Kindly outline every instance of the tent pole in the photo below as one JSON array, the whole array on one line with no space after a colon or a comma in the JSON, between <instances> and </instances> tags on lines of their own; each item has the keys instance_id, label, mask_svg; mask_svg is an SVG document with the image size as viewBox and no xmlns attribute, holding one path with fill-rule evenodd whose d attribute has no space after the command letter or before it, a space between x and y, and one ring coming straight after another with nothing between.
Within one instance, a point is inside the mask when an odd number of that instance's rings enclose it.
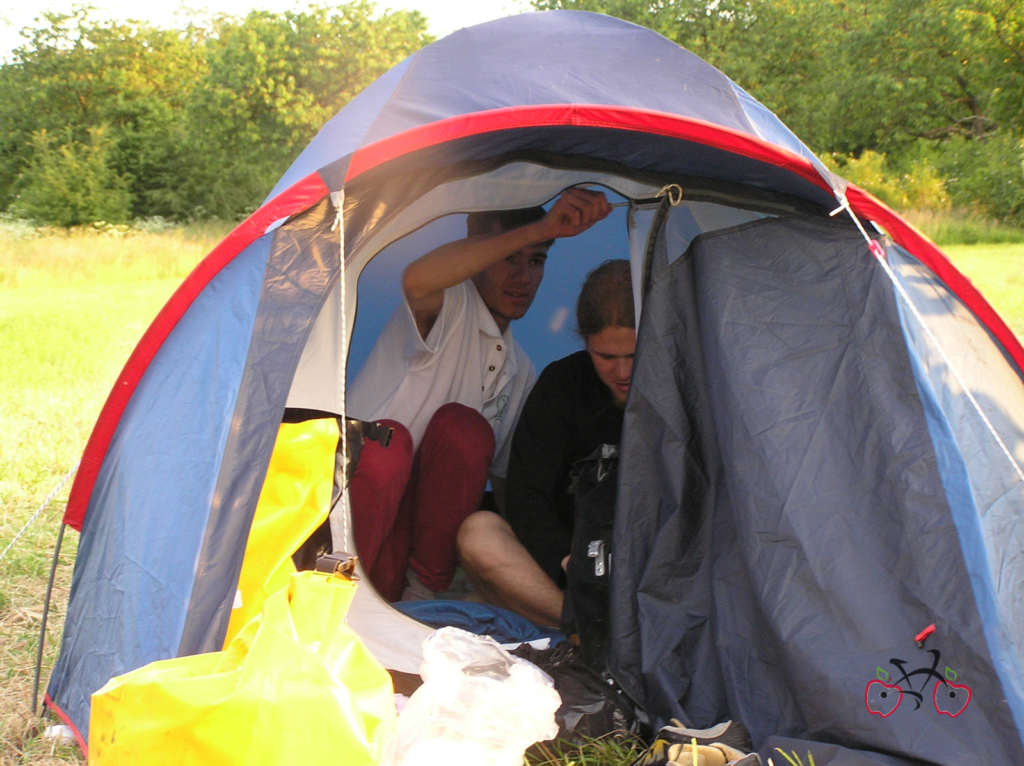
<instances>
[{"instance_id":1,"label":"tent pole","mask_svg":"<svg viewBox=\"0 0 1024 766\"><path fill-rule=\"evenodd\" d=\"M59 527L58 535L51 564L49 578L43 608L34 672L32 706L32 713L36 715L38 708L38 695L42 660L49 607L51 599L57 564L66 525L62 522Z\"/></svg>"}]
</instances>

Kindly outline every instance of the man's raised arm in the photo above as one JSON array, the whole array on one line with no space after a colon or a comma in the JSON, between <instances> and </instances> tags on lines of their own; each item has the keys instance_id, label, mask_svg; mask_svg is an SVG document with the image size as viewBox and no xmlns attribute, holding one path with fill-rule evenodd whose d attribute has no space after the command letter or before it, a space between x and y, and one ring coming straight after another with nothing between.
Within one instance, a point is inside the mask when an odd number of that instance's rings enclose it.
<instances>
[{"instance_id":1,"label":"man's raised arm","mask_svg":"<svg viewBox=\"0 0 1024 766\"><path fill-rule=\"evenodd\" d=\"M607 216L611 209L603 193L579 188L571 188L563 193L542 219L508 230L472 236L442 245L412 262L404 271L402 287L422 337L426 336L440 312L445 289L469 279L505 258L527 248L546 245L556 238L576 236Z\"/></svg>"}]
</instances>

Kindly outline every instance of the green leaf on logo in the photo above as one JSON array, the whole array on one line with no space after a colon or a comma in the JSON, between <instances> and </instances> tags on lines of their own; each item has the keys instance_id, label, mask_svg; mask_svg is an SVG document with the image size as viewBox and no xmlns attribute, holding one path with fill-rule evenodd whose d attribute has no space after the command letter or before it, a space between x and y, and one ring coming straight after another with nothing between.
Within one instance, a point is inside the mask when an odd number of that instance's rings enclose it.
<instances>
[{"instance_id":1,"label":"green leaf on logo","mask_svg":"<svg viewBox=\"0 0 1024 766\"><path fill-rule=\"evenodd\" d=\"M945 677L948 681L956 681L958 678L958 673L954 670L948 666L946 666L944 671Z\"/></svg>"},{"instance_id":2,"label":"green leaf on logo","mask_svg":"<svg viewBox=\"0 0 1024 766\"><path fill-rule=\"evenodd\" d=\"M888 682L890 676L887 670L880 666L876 666L876 678L884 682Z\"/></svg>"}]
</instances>

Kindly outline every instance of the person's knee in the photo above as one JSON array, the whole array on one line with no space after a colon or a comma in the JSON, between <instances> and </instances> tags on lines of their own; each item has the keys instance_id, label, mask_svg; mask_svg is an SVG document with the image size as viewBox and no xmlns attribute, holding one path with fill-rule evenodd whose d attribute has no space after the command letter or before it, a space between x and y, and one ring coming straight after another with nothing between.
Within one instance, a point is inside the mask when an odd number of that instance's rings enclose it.
<instances>
[{"instance_id":1,"label":"person's knee","mask_svg":"<svg viewBox=\"0 0 1024 766\"><path fill-rule=\"evenodd\" d=\"M389 443L385 446L374 440L368 439L363 443L352 480L372 491L383 491L396 486L404 487L408 479L413 459L413 442L408 429L399 422L391 420L385 420L380 423L393 429Z\"/></svg>"},{"instance_id":2,"label":"person's knee","mask_svg":"<svg viewBox=\"0 0 1024 766\"><path fill-rule=\"evenodd\" d=\"M494 454L495 444L493 429L483 416L476 410L460 403L450 402L439 408L431 418L424 435L423 443L443 444L451 459L460 458L464 460L481 462L488 466Z\"/></svg>"},{"instance_id":3,"label":"person's knee","mask_svg":"<svg viewBox=\"0 0 1024 766\"><path fill-rule=\"evenodd\" d=\"M514 537L514 534L506 521L499 515L490 511L477 511L468 516L459 527L457 534L457 548L460 559L469 570L479 572L496 565L500 565L503 557L501 553L509 536Z\"/></svg>"}]
</instances>

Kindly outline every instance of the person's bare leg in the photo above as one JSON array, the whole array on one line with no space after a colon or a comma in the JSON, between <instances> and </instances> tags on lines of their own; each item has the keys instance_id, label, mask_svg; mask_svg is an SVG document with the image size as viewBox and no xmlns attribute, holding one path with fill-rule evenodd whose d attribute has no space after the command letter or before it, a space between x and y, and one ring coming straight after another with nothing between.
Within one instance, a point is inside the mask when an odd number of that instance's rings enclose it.
<instances>
[{"instance_id":1,"label":"person's bare leg","mask_svg":"<svg viewBox=\"0 0 1024 766\"><path fill-rule=\"evenodd\" d=\"M466 518L459 529L457 539L459 557L476 590L490 603L509 609L540 625L558 627L561 617L563 593L541 568L520 542L507 522L499 515L489 511L478 511Z\"/></svg>"}]
</instances>

